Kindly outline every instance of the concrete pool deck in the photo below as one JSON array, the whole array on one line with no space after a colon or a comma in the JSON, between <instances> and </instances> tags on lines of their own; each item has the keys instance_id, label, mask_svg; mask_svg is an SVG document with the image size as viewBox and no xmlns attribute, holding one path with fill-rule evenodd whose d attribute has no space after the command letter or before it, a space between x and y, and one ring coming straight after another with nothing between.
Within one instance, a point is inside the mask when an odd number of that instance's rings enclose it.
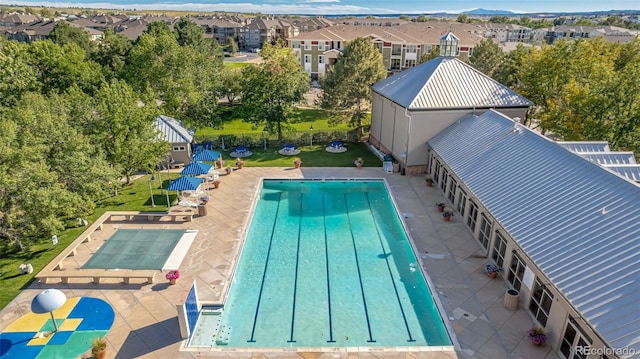
<instances>
[{"instance_id":1,"label":"concrete pool deck","mask_svg":"<svg viewBox=\"0 0 640 359\"><path fill-rule=\"evenodd\" d=\"M145 221L109 224L113 228L96 232L98 241L104 241L115 228L168 228L197 229L199 233L180 267L181 277L177 285L171 286L159 275L155 284L123 284L116 280L100 283L43 284L34 282L0 312L0 331L30 310L30 304L35 295L45 288L61 289L68 297L87 296L105 299L114 307L115 320L107 337L109 358L194 358L215 357L222 358L279 357L314 359L319 357L344 358L361 357L410 358L559 358L548 346L540 347L531 346L525 332L534 324L521 302L516 312L503 307L503 296L508 287L502 279L490 279L484 272L484 265L489 261L479 243L457 215L449 222L445 222L435 206L435 202L448 202L438 187L426 187L423 176L402 176L398 174L385 174L382 168L262 168L246 167L227 176L220 176L221 187L211 191L207 216L194 218L193 222L157 223ZM182 344L175 307L184 297L193 280L197 281L199 298L203 301L221 301L245 228L258 183L263 178L385 178L425 267L441 303L459 342L456 352L413 351L405 347L400 350L389 348L367 350L334 350L330 348L310 348L304 352L287 349L256 353L247 350L195 349L181 351Z\"/></svg>"}]
</instances>

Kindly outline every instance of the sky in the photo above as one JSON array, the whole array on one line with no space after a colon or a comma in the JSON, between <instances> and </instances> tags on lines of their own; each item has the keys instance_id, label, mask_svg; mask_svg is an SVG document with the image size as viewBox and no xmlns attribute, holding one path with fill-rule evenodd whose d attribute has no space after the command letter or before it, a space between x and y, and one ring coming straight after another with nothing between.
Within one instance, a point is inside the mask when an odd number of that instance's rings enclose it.
<instances>
[{"instance_id":1,"label":"sky","mask_svg":"<svg viewBox=\"0 0 640 359\"><path fill-rule=\"evenodd\" d=\"M497 10L509 10L517 13L538 12L575 12L630 9L635 10L640 10L640 0L611 0L607 1L581 0L532 0L528 1L482 0L449 0L440 2L424 0L402 0L398 1L382 0L262 0L258 1L238 0L96 0L70 1L24 1L16 0L8 1L0 0L0 4L15 4L31 6L95 8L114 9L134 9L216 11L239 12L259 12L267 14L303 14L326 15L355 14L412 14L442 12L458 13L479 8Z\"/></svg>"}]
</instances>

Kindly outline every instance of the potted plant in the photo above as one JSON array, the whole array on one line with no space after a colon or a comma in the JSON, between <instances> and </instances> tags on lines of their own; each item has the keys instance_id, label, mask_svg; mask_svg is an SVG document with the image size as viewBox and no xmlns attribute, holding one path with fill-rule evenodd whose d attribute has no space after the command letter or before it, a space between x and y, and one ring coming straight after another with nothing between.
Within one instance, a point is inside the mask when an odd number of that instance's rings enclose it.
<instances>
[{"instance_id":1,"label":"potted plant","mask_svg":"<svg viewBox=\"0 0 640 359\"><path fill-rule=\"evenodd\" d=\"M97 359L104 359L106 356L106 346L107 344L104 338L97 337L93 339L92 343L91 352L93 356Z\"/></svg>"},{"instance_id":2,"label":"potted plant","mask_svg":"<svg viewBox=\"0 0 640 359\"><path fill-rule=\"evenodd\" d=\"M443 212L445 208L445 203L440 202L436 202L436 207L437 207L439 212Z\"/></svg>"},{"instance_id":3,"label":"potted plant","mask_svg":"<svg viewBox=\"0 0 640 359\"><path fill-rule=\"evenodd\" d=\"M540 326L534 326L534 327L528 330L527 335L530 341L533 345L542 345L546 342L547 338L546 332L544 328Z\"/></svg>"},{"instance_id":4,"label":"potted plant","mask_svg":"<svg viewBox=\"0 0 640 359\"><path fill-rule=\"evenodd\" d=\"M354 165L358 168L362 168L364 161L361 157L359 157L354 161Z\"/></svg>"},{"instance_id":5,"label":"potted plant","mask_svg":"<svg viewBox=\"0 0 640 359\"><path fill-rule=\"evenodd\" d=\"M427 175L426 177L425 175L426 185L428 187L432 187L433 183L434 182L432 177L431 175Z\"/></svg>"},{"instance_id":6,"label":"potted plant","mask_svg":"<svg viewBox=\"0 0 640 359\"><path fill-rule=\"evenodd\" d=\"M485 266L485 271L490 278L496 278L498 273L502 271L502 268L494 264L488 264L486 265Z\"/></svg>"},{"instance_id":7,"label":"potted plant","mask_svg":"<svg viewBox=\"0 0 640 359\"><path fill-rule=\"evenodd\" d=\"M224 160L221 158L223 157L219 157L216 161L216 165L218 169L221 169L224 165Z\"/></svg>"},{"instance_id":8,"label":"potted plant","mask_svg":"<svg viewBox=\"0 0 640 359\"><path fill-rule=\"evenodd\" d=\"M179 270L170 270L165 276L168 281L169 279L170 284L172 285L176 284L176 283L180 276L180 274Z\"/></svg>"},{"instance_id":9,"label":"potted plant","mask_svg":"<svg viewBox=\"0 0 640 359\"><path fill-rule=\"evenodd\" d=\"M231 174L232 172L232 168L229 166L228 165L225 169L227 175Z\"/></svg>"},{"instance_id":10,"label":"potted plant","mask_svg":"<svg viewBox=\"0 0 640 359\"><path fill-rule=\"evenodd\" d=\"M215 189L219 188L221 181L217 179L215 180L213 180L212 183Z\"/></svg>"},{"instance_id":11,"label":"potted plant","mask_svg":"<svg viewBox=\"0 0 640 359\"><path fill-rule=\"evenodd\" d=\"M442 215L444 219L444 221L450 221L450 218L454 216L454 213L452 209L447 207L443 209Z\"/></svg>"},{"instance_id":12,"label":"potted plant","mask_svg":"<svg viewBox=\"0 0 640 359\"><path fill-rule=\"evenodd\" d=\"M245 162L240 158L237 158L235 163L237 168L240 169L242 169Z\"/></svg>"},{"instance_id":13,"label":"potted plant","mask_svg":"<svg viewBox=\"0 0 640 359\"><path fill-rule=\"evenodd\" d=\"M295 168L300 168L302 161L299 157L296 157L293 162Z\"/></svg>"}]
</instances>

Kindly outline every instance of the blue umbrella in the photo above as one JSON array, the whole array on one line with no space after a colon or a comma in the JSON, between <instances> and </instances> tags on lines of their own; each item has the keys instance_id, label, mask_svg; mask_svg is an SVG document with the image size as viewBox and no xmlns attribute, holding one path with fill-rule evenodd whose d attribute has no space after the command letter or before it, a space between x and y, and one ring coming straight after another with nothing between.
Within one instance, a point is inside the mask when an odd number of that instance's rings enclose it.
<instances>
[{"instance_id":1,"label":"blue umbrella","mask_svg":"<svg viewBox=\"0 0 640 359\"><path fill-rule=\"evenodd\" d=\"M192 162L184 168L181 172L182 175L201 175L209 173L209 172L213 166L210 164L208 164L200 162Z\"/></svg>"},{"instance_id":2,"label":"blue umbrella","mask_svg":"<svg viewBox=\"0 0 640 359\"><path fill-rule=\"evenodd\" d=\"M172 190L183 191L187 190L190 191L194 191L198 189L199 185L203 182L202 178L182 176L172 182L166 190Z\"/></svg>"},{"instance_id":3,"label":"blue umbrella","mask_svg":"<svg viewBox=\"0 0 640 359\"><path fill-rule=\"evenodd\" d=\"M197 161L215 161L221 156L219 152L214 151L210 150L204 150L193 156L192 161L196 162Z\"/></svg>"}]
</instances>

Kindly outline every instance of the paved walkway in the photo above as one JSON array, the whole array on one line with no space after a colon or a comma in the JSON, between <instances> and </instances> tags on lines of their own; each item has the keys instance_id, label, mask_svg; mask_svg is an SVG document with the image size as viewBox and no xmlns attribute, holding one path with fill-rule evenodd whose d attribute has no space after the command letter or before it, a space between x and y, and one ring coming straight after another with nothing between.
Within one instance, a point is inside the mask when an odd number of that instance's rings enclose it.
<instances>
[{"instance_id":1,"label":"paved walkway","mask_svg":"<svg viewBox=\"0 0 640 359\"><path fill-rule=\"evenodd\" d=\"M48 284L33 283L0 312L0 330L4 330L12 322L29 311L31 299L44 288L56 288L64 291L67 297L90 296L105 299L112 305L116 313L115 321L107 337L109 358L200 358L204 357L237 358L263 357L276 358L351 358L356 356L365 358L456 358L559 358L549 347L533 347L526 338L526 330L532 326L532 321L524 308L512 311L503 307L503 297L508 285L501 279L489 279L482 268L489 260L458 215L445 223L435 206L435 202L446 202L442 191L436 187L426 188L423 177L402 176L398 174L385 174L381 168L303 168L299 170L288 168L246 168L221 177L222 184L219 189L212 190L207 216L184 223L163 222L149 225L149 222L115 223L96 233L99 241L103 241L117 228L196 228L200 231L181 266L181 277L177 285L171 286L162 277L153 286L142 283L125 285L115 280L97 285L90 283ZM182 351L175 305L184 298L193 280L197 282L200 299L206 301L221 301L248 221L248 215L261 177L272 178L386 178L428 274L456 334L459 345L455 353L372 351L358 352L323 349L312 352L295 352L290 349L265 353L253 353L243 350Z\"/></svg>"}]
</instances>

